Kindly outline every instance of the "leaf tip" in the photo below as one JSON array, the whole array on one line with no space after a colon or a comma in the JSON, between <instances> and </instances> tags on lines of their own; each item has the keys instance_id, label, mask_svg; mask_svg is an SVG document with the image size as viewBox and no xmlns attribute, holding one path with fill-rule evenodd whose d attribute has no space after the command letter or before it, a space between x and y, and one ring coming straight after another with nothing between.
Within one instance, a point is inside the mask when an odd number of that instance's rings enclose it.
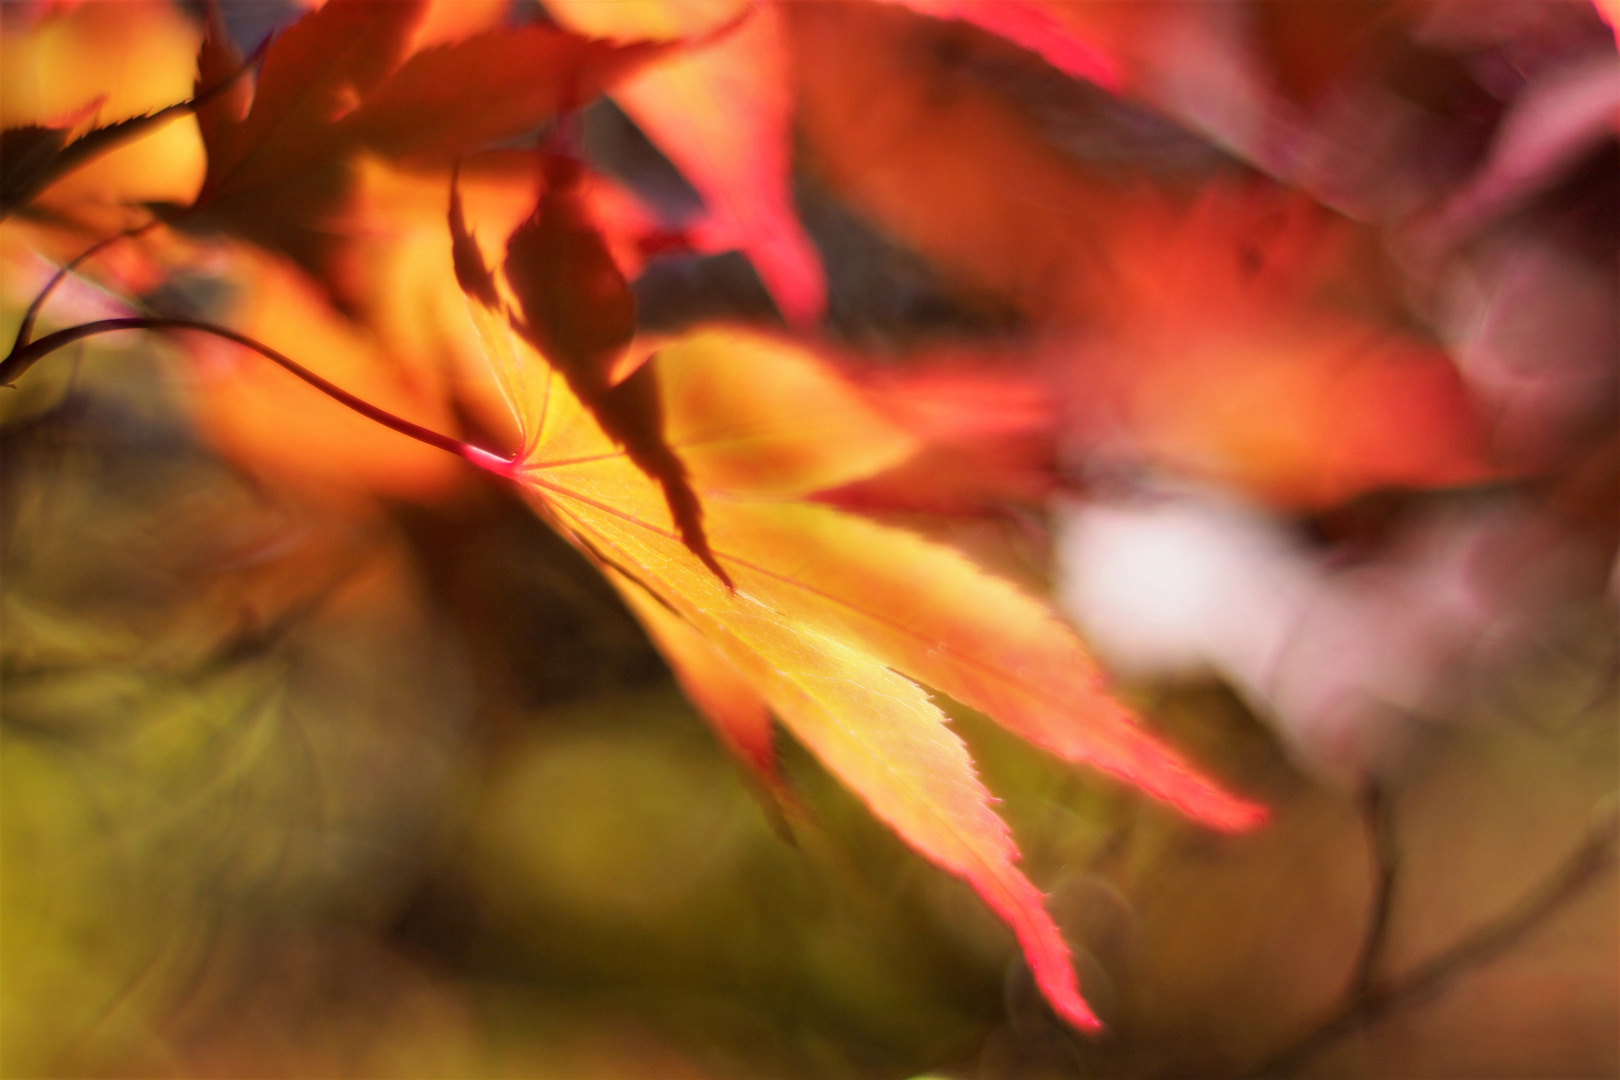
<instances>
[{"instance_id":1,"label":"leaf tip","mask_svg":"<svg viewBox=\"0 0 1620 1080\"><path fill-rule=\"evenodd\" d=\"M730 576L720 564L709 543L703 521L702 505L691 488L683 466L671 453L665 461L641 461L632 447L631 456L637 464L649 469L662 488L681 540L692 553L733 594L737 589Z\"/></svg>"},{"instance_id":2,"label":"leaf tip","mask_svg":"<svg viewBox=\"0 0 1620 1080\"><path fill-rule=\"evenodd\" d=\"M1091 1009L1076 994L1071 1000L1057 999L1051 1001L1051 1005L1060 1018L1077 1029L1089 1035L1100 1035L1104 1030L1104 1025Z\"/></svg>"},{"instance_id":3,"label":"leaf tip","mask_svg":"<svg viewBox=\"0 0 1620 1080\"><path fill-rule=\"evenodd\" d=\"M468 229L459 190L459 163L452 171L448 217L452 244L452 261L456 279L463 292L492 311L498 306L499 300L493 273L485 263L473 233Z\"/></svg>"},{"instance_id":4,"label":"leaf tip","mask_svg":"<svg viewBox=\"0 0 1620 1080\"><path fill-rule=\"evenodd\" d=\"M992 908L1007 921L1014 931L1036 986L1048 1004L1061 1019L1079 1031L1091 1035L1100 1033L1105 1027L1082 996L1070 951L1060 932L1045 910L1040 894L1021 877L1012 891L1016 898L1009 906L1004 899L980 891Z\"/></svg>"},{"instance_id":5,"label":"leaf tip","mask_svg":"<svg viewBox=\"0 0 1620 1080\"><path fill-rule=\"evenodd\" d=\"M1271 809L1263 804L1237 798L1232 798L1226 806L1219 811L1219 816L1212 818L1208 823L1218 831L1235 834L1252 830L1265 824L1270 819Z\"/></svg>"}]
</instances>

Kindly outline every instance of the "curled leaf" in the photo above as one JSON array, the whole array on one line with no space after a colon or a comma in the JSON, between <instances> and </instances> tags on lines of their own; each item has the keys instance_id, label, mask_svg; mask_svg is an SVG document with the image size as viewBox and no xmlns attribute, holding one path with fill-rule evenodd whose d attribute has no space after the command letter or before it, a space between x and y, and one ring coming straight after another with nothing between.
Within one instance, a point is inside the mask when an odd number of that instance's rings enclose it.
<instances>
[{"instance_id":1,"label":"curled leaf","mask_svg":"<svg viewBox=\"0 0 1620 1080\"><path fill-rule=\"evenodd\" d=\"M579 190L580 166L553 157L548 168L548 182L535 212L509 238L503 272L522 315L512 315L512 327L550 361L614 443L624 448L631 462L660 485L682 539L714 574L729 584L728 575L714 559L704 531L702 507L691 487L685 466L664 441L658 384L644 365L618 383L613 380L620 360L635 334L635 301L603 238L587 214Z\"/></svg>"}]
</instances>

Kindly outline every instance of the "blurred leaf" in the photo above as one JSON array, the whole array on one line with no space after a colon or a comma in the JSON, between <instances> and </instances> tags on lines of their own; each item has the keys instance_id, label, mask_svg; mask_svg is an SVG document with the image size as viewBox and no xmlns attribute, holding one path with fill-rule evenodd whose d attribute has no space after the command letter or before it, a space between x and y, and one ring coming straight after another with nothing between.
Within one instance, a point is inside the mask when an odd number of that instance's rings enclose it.
<instances>
[{"instance_id":1,"label":"blurred leaf","mask_svg":"<svg viewBox=\"0 0 1620 1080\"><path fill-rule=\"evenodd\" d=\"M612 88L613 98L668 156L703 196L709 219L703 242L707 250L739 249L748 256L784 317L793 326L810 327L823 316L826 288L818 253L796 217L790 181L793 101L785 75L787 61L780 15L771 3L743 4L730 0L704 6L661 0L606 5L586 0L551 0L547 6L564 24L580 32L619 38L668 36L704 28L711 37L638 72Z\"/></svg>"},{"instance_id":2,"label":"blurred leaf","mask_svg":"<svg viewBox=\"0 0 1620 1080\"><path fill-rule=\"evenodd\" d=\"M38 19L12 5L0 43L0 121L7 129L48 128L62 141L58 153L21 157L8 144L0 168L5 176L4 213L13 214L36 197L41 221L112 222L109 232L125 227L133 215L126 204L143 200L190 199L195 193L202 166L201 146L189 122L174 119L188 107L179 103L192 95L190 60L196 53L199 34L193 22L174 5L144 0L125 3L64 6ZM7 218L8 230L19 219Z\"/></svg>"},{"instance_id":3,"label":"blurred leaf","mask_svg":"<svg viewBox=\"0 0 1620 1080\"><path fill-rule=\"evenodd\" d=\"M192 210L200 219L291 257L318 278L330 277L332 251L339 241L332 227L351 191L353 158L363 149L415 163L448 164L472 150L528 132L563 109L576 107L597 93L603 81L646 59L654 51L644 44L616 47L539 26L500 28L407 55L425 8L424 4L336 0L303 17L275 39L266 51L250 110L237 121L217 114L205 129L209 171Z\"/></svg>"}]
</instances>

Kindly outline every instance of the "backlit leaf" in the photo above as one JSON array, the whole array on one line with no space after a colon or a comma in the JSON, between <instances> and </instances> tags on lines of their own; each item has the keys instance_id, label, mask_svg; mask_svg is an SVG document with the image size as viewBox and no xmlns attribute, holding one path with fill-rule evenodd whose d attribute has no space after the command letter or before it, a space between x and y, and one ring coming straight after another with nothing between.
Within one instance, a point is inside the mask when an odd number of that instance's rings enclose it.
<instances>
[{"instance_id":1,"label":"backlit leaf","mask_svg":"<svg viewBox=\"0 0 1620 1080\"><path fill-rule=\"evenodd\" d=\"M486 303L487 270L464 271L475 324L524 433L522 454L497 470L519 482L540 513L602 566L639 612L706 713L759 768L760 702L911 846L948 871L964 878L1015 932L1044 995L1067 1021L1090 1030L1098 1022L1079 996L1066 946L1033 885L1016 869L1017 850L960 742L914 677L953 695L1069 760L1090 761L1219 828L1240 828L1257 823L1264 811L1221 791L1147 734L1106 693L1079 643L1042 605L977 570L965 559L919 538L824 507L704 486L700 498L713 556L729 582L687 543L661 487L635 464L572 391L569 379L512 330L507 302ZM636 375L663 381L672 426L692 435L694 460L702 458L701 416L708 418L710 440L747 429L748 398L703 393L724 382L692 374L725 353L727 337L747 351L751 335L714 333L667 346ZM475 259L456 203L452 216L458 266ZM769 385L772 368L754 364L750 386ZM881 467L891 455L866 450L866 467ZM803 358L789 379L806 380L813 365Z\"/></svg>"},{"instance_id":2,"label":"backlit leaf","mask_svg":"<svg viewBox=\"0 0 1620 1080\"><path fill-rule=\"evenodd\" d=\"M702 633L621 572L605 566L606 572L670 665L677 683L729 749L772 791L780 788L770 714L767 702L731 660Z\"/></svg>"},{"instance_id":3,"label":"backlit leaf","mask_svg":"<svg viewBox=\"0 0 1620 1080\"><path fill-rule=\"evenodd\" d=\"M251 108L239 124L219 130L209 148L208 174L199 201L217 203L269 193L304 170L331 163L338 139L336 123L399 66L425 6L418 0L404 0L398 3L367 3L360 0L335 0L289 26L266 51Z\"/></svg>"},{"instance_id":4,"label":"backlit leaf","mask_svg":"<svg viewBox=\"0 0 1620 1080\"><path fill-rule=\"evenodd\" d=\"M199 28L177 5L131 0L125 3L66 6L36 21L20 5L8 4L0 41L0 126L9 129L33 127L55 129L61 154L18 156L16 145L7 145L0 157L8 213L37 198L42 219L69 218L95 228L124 229L132 216L122 204L151 200L189 200L197 190L204 162L196 132L182 116L193 90L190 63L198 51Z\"/></svg>"},{"instance_id":5,"label":"backlit leaf","mask_svg":"<svg viewBox=\"0 0 1620 1080\"><path fill-rule=\"evenodd\" d=\"M204 38L199 48L194 94L199 95L235 76L244 61L227 32L222 11L216 2L207 4L207 18ZM220 93L201 103L194 110L199 130L205 145L218 145L225 137L225 129L241 122L251 105L253 94L252 80L241 78L233 82Z\"/></svg>"},{"instance_id":6,"label":"backlit leaf","mask_svg":"<svg viewBox=\"0 0 1620 1080\"><path fill-rule=\"evenodd\" d=\"M685 466L664 441L658 383L643 366L620 380L615 377L635 331L634 299L602 236L588 217L578 188L582 165L558 154L548 154L546 186L535 211L509 237L503 276L516 300L516 311L507 314L513 328L547 357L604 431L641 471L659 483L683 540L716 575L726 581L726 574L714 560L702 527L702 508L688 480ZM480 307L488 312L487 296L474 290ZM453 234L464 234L464 226L453 225ZM451 215L460 216L457 202Z\"/></svg>"},{"instance_id":7,"label":"backlit leaf","mask_svg":"<svg viewBox=\"0 0 1620 1080\"><path fill-rule=\"evenodd\" d=\"M364 0L333 0L286 29L267 49L250 110L238 120L212 113L203 128L208 154L207 178L192 210L204 224L222 228L292 258L317 277L343 290L331 264L350 227L343 219L353 191L352 166L362 150L409 164L446 167L464 154L532 131L560 111L588 102L610 78L647 59L658 47L637 44L615 46L539 25L491 29L454 42L436 44L408 56L427 9L421 0L381 3ZM217 66L212 45L205 44L199 66Z\"/></svg>"},{"instance_id":8,"label":"backlit leaf","mask_svg":"<svg viewBox=\"0 0 1620 1080\"><path fill-rule=\"evenodd\" d=\"M638 65L669 47L637 42L622 46L586 39L542 25L489 30L461 41L435 46L411 56L391 78L363 101L343 125L350 136L370 149L391 157L441 162L528 131L550 115L581 105L599 93L604 79Z\"/></svg>"},{"instance_id":9,"label":"backlit leaf","mask_svg":"<svg viewBox=\"0 0 1620 1080\"><path fill-rule=\"evenodd\" d=\"M92 129L76 136L72 135L73 128L27 125L5 129L0 149L0 218L23 207L53 182L113 148L145 134L190 109L189 104L183 103Z\"/></svg>"},{"instance_id":10,"label":"backlit leaf","mask_svg":"<svg viewBox=\"0 0 1620 1080\"><path fill-rule=\"evenodd\" d=\"M23 125L5 130L0 136L0 214L9 213L14 208L25 204L43 184L60 157L68 136L64 130L40 125Z\"/></svg>"},{"instance_id":11,"label":"backlit leaf","mask_svg":"<svg viewBox=\"0 0 1620 1080\"><path fill-rule=\"evenodd\" d=\"M797 219L791 189L792 123L794 101L784 74L787 63L780 16L772 5L691 5L662 0L610 5L587 0L553 0L547 5L565 24L582 32L622 38L691 33L694 27L707 28L714 36L636 73L613 89L613 98L702 194L713 222L714 247L735 247L747 255L788 322L799 325L814 324L824 311L826 287L818 253ZM736 26L724 26L740 10L744 12Z\"/></svg>"},{"instance_id":12,"label":"backlit leaf","mask_svg":"<svg viewBox=\"0 0 1620 1080\"><path fill-rule=\"evenodd\" d=\"M1041 5L1020 0L893 0L915 11L938 18L959 19L1001 36L1039 55L1061 71L1112 88L1117 86L1121 79L1118 62L1105 51Z\"/></svg>"}]
</instances>

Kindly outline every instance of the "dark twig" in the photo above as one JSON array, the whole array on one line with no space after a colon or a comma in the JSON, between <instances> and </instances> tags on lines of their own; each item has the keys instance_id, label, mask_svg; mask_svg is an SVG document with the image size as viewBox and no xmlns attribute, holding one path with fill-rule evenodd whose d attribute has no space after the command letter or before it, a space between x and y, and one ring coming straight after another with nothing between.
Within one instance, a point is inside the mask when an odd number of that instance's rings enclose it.
<instances>
[{"instance_id":1,"label":"dark twig","mask_svg":"<svg viewBox=\"0 0 1620 1080\"><path fill-rule=\"evenodd\" d=\"M258 353L356 413L415 440L453 454L498 475L510 476L512 462L494 453L428 429L380 408L344 390L276 350L233 330L202 321L181 318L127 317L96 321L60 330L13 350L0 364L0 386L12 386L32 365L52 352L75 341L101 334L129 330L185 330L203 333L229 341Z\"/></svg>"},{"instance_id":2,"label":"dark twig","mask_svg":"<svg viewBox=\"0 0 1620 1080\"><path fill-rule=\"evenodd\" d=\"M60 268L47 283L25 311L10 353L15 353L29 344L36 321L48 299L65 278L84 263L106 249L118 240L135 237L151 229L157 223L155 220L107 237L93 244Z\"/></svg>"},{"instance_id":3,"label":"dark twig","mask_svg":"<svg viewBox=\"0 0 1620 1080\"><path fill-rule=\"evenodd\" d=\"M1360 953L1352 972L1347 991L1350 996L1367 994L1387 938L1399 866L1399 852L1392 799L1377 780L1370 780L1362 793L1361 806L1368 833L1373 878L1372 905Z\"/></svg>"},{"instance_id":4,"label":"dark twig","mask_svg":"<svg viewBox=\"0 0 1620 1080\"><path fill-rule=\"evenodd\" d=\"M1507 914L1400 977L1371 984L1347 996L1339 1009L1304 1037L1245 1073L1246 1080L1272 1080L1292 1075L1321 1052L1356 1029L1375 1022L1394 1011L1442 992L1449 980L1464 971L1494 959L1516 944L1524 935L1573 900L1616 864L1620 833L1620 804L1610 800L1569 858Z\"/></svg>"}]
</instances>

